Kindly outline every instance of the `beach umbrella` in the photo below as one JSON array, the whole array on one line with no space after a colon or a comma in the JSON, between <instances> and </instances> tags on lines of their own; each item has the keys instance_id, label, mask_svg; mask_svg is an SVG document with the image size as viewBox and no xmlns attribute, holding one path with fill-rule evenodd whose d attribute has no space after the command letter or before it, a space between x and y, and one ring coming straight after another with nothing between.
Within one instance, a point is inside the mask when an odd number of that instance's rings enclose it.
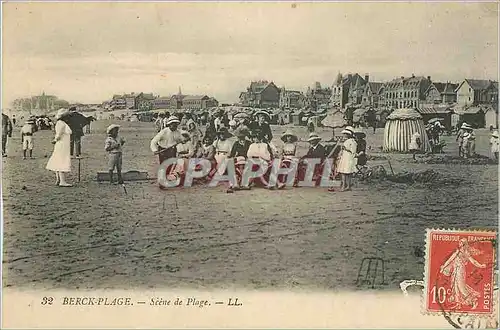
<instances>
[{"instance_id":1,"label":"beach umbrella","mask_svg":"<svg viewBox=\"0 0 500 330\"><path fill-rule=\"evenodd\" d=\"M408 152L412 135L416 132L420 133L421 145L421 151L427 152L431 150L431 148L422 117L416 110L403 108L394 111L386 118L386 122L384 130L384 143L383 150L387 152Z\"/></svg>"},{"instance_id":2,"label":"beach umbrella","mask_svg":"<svg viewBox=\"0 0 500 330\"><path fill-rule=\"evenodd\" d=\"M322 125L326 127L335 128L339 128L347 126L347 122L344 117L344 114L339 110L336 111L328 114L327 115L321 122Z\"/></svg>"}]
</instances>

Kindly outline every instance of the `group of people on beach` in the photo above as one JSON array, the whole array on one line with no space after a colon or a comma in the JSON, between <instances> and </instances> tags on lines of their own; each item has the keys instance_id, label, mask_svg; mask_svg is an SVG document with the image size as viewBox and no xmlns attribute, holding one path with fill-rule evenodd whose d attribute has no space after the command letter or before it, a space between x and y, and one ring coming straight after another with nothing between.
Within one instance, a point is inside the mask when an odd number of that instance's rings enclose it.
<instances>
[{"instance_id":1,"label":"group of people on beach","mask_svg":"<svg viewBox=\"0 0 500 330\"><path fill-rule=\"evenodd\" d=\"M258 111L251 117L243 117L239 120L229 119L228 127L223 123L224 114L218 112L212 120L208 122L204 134L190 114L184 122L175 116L169 116L165 121L166 115L161 120L161 129L151 141L150 146L152 152L158 155L160 164L171 158L178 158L178 163L166 172L174 172L178 175L182 175L186 169L188 158L203 158L209 160L212 165L212 176L217 170L224 171L224 162L228 159L242 160L252 158L258 158L269 162L277 158L302 161L307 158L315 158L323 161L328 158L336 158L335 172L341 174L341 191L352 189L352 176L357 170L357 165L366 163L366 135L360 131L356 131L351 127L346 127L342 132L345 140L329 150L321 143L322 138L314 132L310 133L307 141L310 145L308 152L302 157L297 157L297 149L298 137L290 128L280 137L283 143L281 150L272 143L273 136L271 128L268 122L269 114L264 111ZM236 190L250 188L236 185L229 188L228 193Z\"/></svg>"}]
</instances>

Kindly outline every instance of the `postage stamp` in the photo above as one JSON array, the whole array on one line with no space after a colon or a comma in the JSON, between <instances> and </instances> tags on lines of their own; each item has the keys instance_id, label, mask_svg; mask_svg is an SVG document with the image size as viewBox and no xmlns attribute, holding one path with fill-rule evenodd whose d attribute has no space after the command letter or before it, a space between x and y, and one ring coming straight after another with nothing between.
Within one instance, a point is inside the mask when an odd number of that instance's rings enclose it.
<instances>
[{"instance_id":1,"label":"postage stamp","mask_svg":"<svg viewBox=\"0 0 500 330\"><path fill-rule=\"evenodd\" d=\"M437 314L449 313L479 315L489 315L493 313L494 307L493 291L494 287L495 249L496 231L452 230L428 229L426 237L426 251L424 279L424 313Z\"/></svg>"}]
</instances>

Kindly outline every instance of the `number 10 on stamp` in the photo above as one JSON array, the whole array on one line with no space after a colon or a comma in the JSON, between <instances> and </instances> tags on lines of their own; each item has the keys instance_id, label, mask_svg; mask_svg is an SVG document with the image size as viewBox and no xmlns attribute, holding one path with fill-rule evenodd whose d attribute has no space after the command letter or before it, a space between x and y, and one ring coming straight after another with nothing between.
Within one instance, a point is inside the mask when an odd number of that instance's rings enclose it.
<instances>
[{"instance_id":1,"label":"number 10 on stamp","mask_svg":"<svg viewBox=\"0 0 500 330\"><path fill-rule=\"evenodd\" d=\"M491 231L472 231L444 230L428 229L426 237L426 253L424 286L424 312L429 313L456 313L479 314L490 314L494 312L493 299L495 252L496 233Z\"/></svg>"}]
</instances>

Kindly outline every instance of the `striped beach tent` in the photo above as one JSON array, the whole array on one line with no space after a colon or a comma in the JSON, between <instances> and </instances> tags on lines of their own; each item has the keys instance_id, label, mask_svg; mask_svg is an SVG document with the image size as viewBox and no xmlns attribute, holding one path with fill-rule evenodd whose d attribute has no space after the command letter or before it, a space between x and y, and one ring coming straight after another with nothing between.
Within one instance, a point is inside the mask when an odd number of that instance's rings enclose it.
<instances>
[{"instance_id":1,"label":"striped beach tent","mask_svg":"<svg viewBox=\"0 0 500 330\"><path fill-rule=\"evenodd\" d=\"M384 143L383 150L387 152L409 152L409 146L412 135L416 132L420 133L422 143L421 147L421 151L426 152L431 151L431 148L422 117L416 110L405 108L401 109L398 109L393 112L387 117L384 132Z\"/></svg>"}]
</instances>

